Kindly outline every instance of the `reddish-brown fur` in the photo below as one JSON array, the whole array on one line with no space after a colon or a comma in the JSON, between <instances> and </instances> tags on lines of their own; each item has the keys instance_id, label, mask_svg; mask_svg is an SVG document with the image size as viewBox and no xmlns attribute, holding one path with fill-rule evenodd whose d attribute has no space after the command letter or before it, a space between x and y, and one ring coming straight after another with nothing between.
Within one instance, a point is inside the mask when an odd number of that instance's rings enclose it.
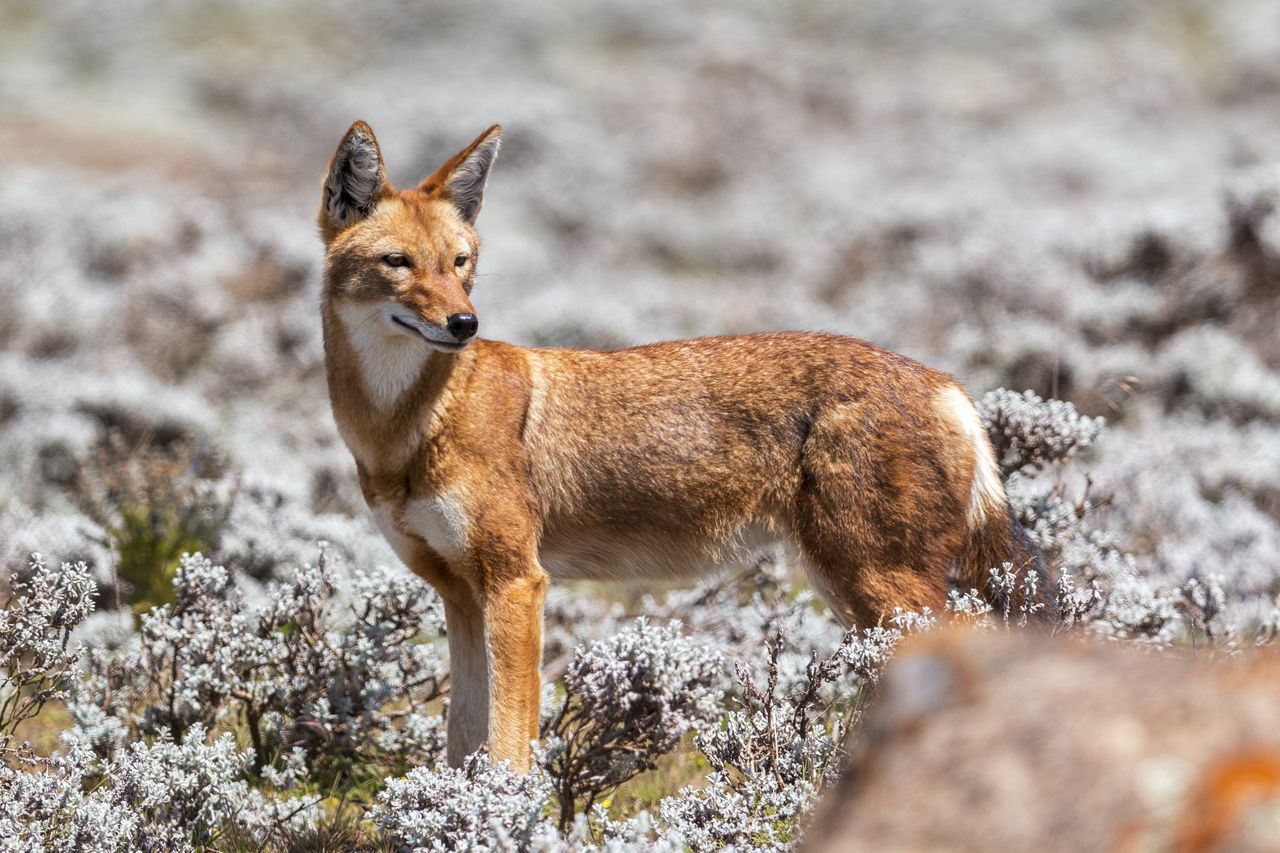
<instances>
[{"instance_id":1,"label":"reddish-brown fur","mask_svg":"<svg viewBox=\"0 0 1280 853\"><path fill-rule=\"evenodd\" d=\"M855 339L825 334L778 333L663 343L611 352L524 348L478 339L458 351L443 351L386 321L386 312L411 312L434 336L450 314L467 312L479 241L456 196L469 198L478 157L481 191L499 132L494 127L415 189L395 190L385 183L381 162L368 205L331 198L352 151L377 150L368 126L356 124L335 155L319 219L327 250L323 311L327 371L336 422L355 457L364 496L405 563L437 588L445 601L454 678L448 755L453 763L487 741L492 756L526 767L537 725L542 605L549 577L667 577L714 568L772 537L796 544L817 586L845 624L875 625L896 607L942 609L948 570L956 565L980 588L988 566L1021 557L985 436L974 437L972 404L950 376ZM389 267L386 253L411 255L411 268ZM403 380L379 389L382 368Z\"/></svg>"}]
</instances>

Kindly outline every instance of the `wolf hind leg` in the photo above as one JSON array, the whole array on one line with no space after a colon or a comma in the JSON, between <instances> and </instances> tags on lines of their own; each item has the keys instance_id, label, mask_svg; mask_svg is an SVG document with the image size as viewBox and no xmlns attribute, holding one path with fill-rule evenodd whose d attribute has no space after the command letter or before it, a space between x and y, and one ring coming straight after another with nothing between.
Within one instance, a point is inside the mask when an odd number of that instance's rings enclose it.
<instances>
[{"instance_id":1,"label":"wolf hind leg","mask_svg":"<svg viewBox=\"0 0 1280 853\"><path fill-rule=\"evenodd\" d=\"M945 467L936 463L937 448L927 426L897 416L869 424L866 407L849 404L826 411L815 420L801 455L802 480L796 496L792 535L805 558L810 579L844 625L873 626L887 621L896 609L941 611L946 602L948 566L963 544L967 483L951 482Z\"/></svg>"}]
</instances>

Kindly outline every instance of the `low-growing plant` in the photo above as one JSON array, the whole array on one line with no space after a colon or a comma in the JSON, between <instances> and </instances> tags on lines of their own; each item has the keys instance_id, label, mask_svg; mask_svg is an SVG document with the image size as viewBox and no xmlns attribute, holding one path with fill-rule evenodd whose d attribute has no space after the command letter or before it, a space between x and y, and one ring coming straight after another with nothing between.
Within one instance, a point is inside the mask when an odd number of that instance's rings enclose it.
<instances>
[{"instance_id":1,"label":"low-growing plant","mask_svg":"<svg viewBox=\"0 0 1280 853\"><path fill-rule=\"evenodd\" d=\"M199 450L192 438L182 438L166 445L152 445L145 435L139 443L131 446L119 431L111 431L82 470L78 500L85 513L106 531L106 541L115 559L113 569L123 589L114 590L141 613L150 606L173 602L173 580L183 555L214 550L232 509L236 488L233 482L223 480L224 462L214 453Z\"/></svg>"},{"instance_id":2,"label":"low-growing plant","mask_svg":"<svg viewBox=\"0 0 1280 853\"><path fill-rule=\"evenodd\" d=\"M161 740L151 744L138 740L103 758L79 743L30 772L0 766L0 797L6 807L0 811L0 837L39 849L78 850L100 853L210 849L228 832L253 833L263 848L315 824L319 817L319 797L309 795L276 798L250 786L245 771L251 754L238 748L229 732L210 742L202 725L193 726L181 742Z\"/></svg>"},{"instance_id":3,"label":"low-growing plant","mask_svg":"<svg viewBox=\"0 0 1280 853\"><path fill-rule=\"evenodd\" d=\"M738 688L733 694L737 707L727 714L720 726L698 735L693 742L713 768L705 786L689 788L661 802L662 831L696 849L786 849L797 839L804 817L826 784L836 777L842 765L844 736L857 721L861 708L896 647L908 633L928 629L936 621L933 613L897 613L889 626L849 630L833 653L823 656L811 650L800 674L785 680L787 638L780 632L769 638L763 679L758 678L747 665L737 665Z\"/></svg>"},{"instance_id":4,"label":"low-growing plant","mask_svg":"<svg viewBox=\"0 0 1280 853\"><path fill-rule=\"evenodd\" d=\"M543 734L548 740L542 763L553 779L559 804L559 826L568 829L577 811L589 811L597 800L638 774L654 767L654 759L671 751L687 733L711 725L719 714L717 681L721 664L719 655L680 633L679 623L659 627L641 619L631 627L609 639L578 650L564 678L565 695L559 711L544 728Z\"/></svg>"},{"instance_id":5,"label":"low-growing plant","mask_svg":"<svg viewBox=\"0 0 1280 853\"><path fill-rule=\"evenodd\" d=\"M82 655L82 649L72 641L73 630L94 610L96 586L85 564L65 564L58 570L49 569L40 555L36 553L25 570L14 573L8 579L8 591L0 611L0 761L13 751L13 739L18 726L39 714L48 702L65 697L74 668ZM29 757L27 749L19 749L17 758Z\"/></svg>"},{"instance_id":6,"label":"low-growing plant","mask_svg":"<svg viewBox=\"0 0 1280 853\"><path fill-rule=\"evenodd\" d=\"M389 779L372 814L381 828L404 849L415 851L490 850L528 850L541 827L549 790L548 781L541 773L517 774L504 764L493 764L484 754L478 753L468 758L463 767L415 768L404 779Z\"/></svg>"},{"instance_id":7,"label":"low-growing plant","mask_svg":"<svg viewBox=\"0 0 1280 853\"><path fill-rule=\"evenodd\" d=\"M442 718L428 709L444 695L448 677L432 643L418 640L440 632L443 617L436 597L425 584L403 573L357 574L350 597L339 596L322 551L318 565L300 568L290 583L269 585L262 604L249 604L228 571L197 555L184 558L174 580L175 601L143 614L139 643L120 652L95 652L90 659L89 675L71 706L83 734L102 753L116 746L121 737L165 734L179 741L192 726L237 721L244 724L252 747L255 773L283 772L293 755L305 754L307 772L301 777L336 784L353 781L366 763L434 761L443 743Z\"/></svg>"},{"instance_id":8,"label":"low-growing plant","mask_svg":"<svg viewBox=\"0 0 1280 853\"><path fill-rule=\"evenodd\" d=\"M1015 472L1032 473L1064 462L1094 443L1105 426L1103 419L1082 416L1070 402L1055 400L1044 400L1032 391L1016 392L1001 388L984 394L977 406L991 439L1002 474L1006 478Z\"/></svg>"}]
</instances>

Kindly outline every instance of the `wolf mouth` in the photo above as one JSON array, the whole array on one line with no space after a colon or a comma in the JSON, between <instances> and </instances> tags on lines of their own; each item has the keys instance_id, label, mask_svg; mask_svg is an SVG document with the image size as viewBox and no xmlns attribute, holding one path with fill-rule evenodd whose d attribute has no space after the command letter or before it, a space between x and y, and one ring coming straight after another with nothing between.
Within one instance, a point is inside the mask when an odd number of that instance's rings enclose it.
<instances>
[{"instance_id":1,"label":"wolf mouth","mask_svg":"<svg viewBox=\"0 0 1280 853\"><path fill-rule=\"evenodd\" d=\"M424 340L432 346L446 351L453 352L460 351L466 347L468 342L447 342L438 340L428 337L421 328L406 321L397 316L390 316L392 321L402 327L418 335Z\"/></svg>"}]
</instances>

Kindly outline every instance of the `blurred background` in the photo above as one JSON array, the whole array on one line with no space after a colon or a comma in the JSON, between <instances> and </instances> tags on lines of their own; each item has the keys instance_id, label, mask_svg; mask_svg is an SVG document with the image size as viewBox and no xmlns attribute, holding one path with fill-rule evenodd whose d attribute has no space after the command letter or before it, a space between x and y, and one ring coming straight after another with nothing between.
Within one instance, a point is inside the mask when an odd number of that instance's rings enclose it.
<instances>
[{"instance_id":1,"label":"blurred background","mask_svg":"<svg viewBox=\"0 0 1280 853\"><path fill-rule=\"evenodd\" d=\"M483 335L523 344L613 347L673 337L778 329L824 329L863 337L956 373L977 397L998 385L1063 398L1110 423L1088 466L1102 523L1145 576L1176 582L1218 574L1243 620L1272 607L1280 587L1280 212L1280 5L1270 0L808 0L704 5L678 2L410 3L403 0L207 2L4 0L0 23L0 561L21 561L29 550L107 565L107 543L137 545L142 565L172 565L178 551L199 547L263 577L314 556L317 539L334 540L351 561L394 561L366 521L351 463L327 411L317 306L321 253L313 218L328 157L350 122L361 117L376 129L394 183L414 183L494 121L506 129L479 226L485 245L475 300Z\"/></svg>"}]
</instances>

